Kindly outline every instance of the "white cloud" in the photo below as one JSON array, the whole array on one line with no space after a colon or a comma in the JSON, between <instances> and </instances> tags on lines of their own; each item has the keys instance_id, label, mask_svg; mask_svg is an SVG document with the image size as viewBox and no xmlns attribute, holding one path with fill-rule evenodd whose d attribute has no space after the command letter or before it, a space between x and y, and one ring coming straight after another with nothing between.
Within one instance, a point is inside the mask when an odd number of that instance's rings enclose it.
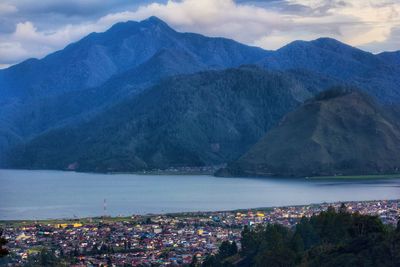
<instances>
[{"instance_id":1,"label":"white cloud","mask_svg":"<svg viewBox=\"0 0 400 267\"><path fill-rule=\"evenodd\" d=\"M1 43L0 44L0 57L2 61L2 64L8 65L7 62L11 63L16 60L14 59L17 58L24 58L29 56L29 55L26 50L22 47L21 43L17 42L3 42Z\"/></svg>"},{"instance_id":2,"label":"white cloud","mask_svg":"<svg viewBox=\"0 0 400 267\"><path fill-rule=\"evenodd\" d=\"M68 44L81 38L91 32L96 31L102 31L108 28L109 25L100 27L95 23L72 25L67 25L54 31L40 31L34 26L32 22L26 21L27 22L18 23L14 33L0 37L0 64L7 65L32 57L42 57L50 53L62 48Z\"/></svg>"},{"instance_id":3,"label":"white cloud","mask_svg":"<svg viewBox=\"0 0 400 267\"><path fill-rule=\"evenodd\" d=\"M4 69L9 67L12 65L10 64L0 64L0 69Z\"/></svg>"},{"instance_id":4,"label":"white cloud","mask_svg":"<svg viewBox=\"0 0 400 267\"><path fill-rule=\"evenodd\" d=\"M400 3L396 0L378 0L374 1L358 0L347 1L335 0L287 0L282 2L282 8L276 9L276 1L273 6L266 3L261 6L243 2L239 4L231 0L170 0L165 3L153 3L140 6L139 9L109 14L96 20L66 25L51 31L47 29L37 29L33 23L28 21L18 23L14 33L0 36L0 64L8 64L17 62L28 57L41 57L51 52L62 48L69 43L76 40L93 31L104 31L116 22L131 20L141 20L153 15L158 16L179 31L190 31L212 36L221 36L231 38L252 45L257 45L267 49L276 49L289 42L298 39L310 40L323 36L333 37L355 46L366 47L375 52L379 51L381 47L391 47L396 46L385 43L395 39L391 37L392 32L400 27ZM0 13L6 9L0 3ZM296 7L303 7L295 13Z\"/></svg>"},{"instance_id":5,"label":"white cloud","mask_svg":"<svg viewBox=\"0 0 400 267\"><path fill-rule=\"evenodd\" d=\"M185 0L181 2L175 1L169 1L165 4L160 4L156 3L144 6L133 12L126 12L108 15L99 21L113 21L133 19L144 19L150 16L155 15L166 21L175 28L181 31L193 31L212 36L223 36L235 39L242 42L251 43L254 41L254 37L266 34L274 28L279 28L289 23L290 18L282 14L262 8L249 5L240 5L231 0Z\"/></svg>"},{"instance_id":6,"label":"white cloud","mask_svg":"<svg viewBox=\"0 0 400 267\"><path fill-rule=\"evenodd\" d=\"M0 3L0 15L10 14L13 13L17 12L17 8L15 6L8 3Z\"/></svg>"},{"instance_id":7,"label":"white cloud","mask_svg":"<svg viewBox=\"0 0 400 267\"><path fill-rule=\"evenodd\" d=\"M260 47L264 47L273 50L278 49L287 44L293 41L293 36L296 36L297 41L298 40L303 40L308 41L316 39L322 36L320 35L311 33L303 32L292 32L292 35L285 35L281 33L283 32L277 31L273 31L272 33L266 36L264 36L254 42L254 45Z\"/></svg>"}]
</instances>

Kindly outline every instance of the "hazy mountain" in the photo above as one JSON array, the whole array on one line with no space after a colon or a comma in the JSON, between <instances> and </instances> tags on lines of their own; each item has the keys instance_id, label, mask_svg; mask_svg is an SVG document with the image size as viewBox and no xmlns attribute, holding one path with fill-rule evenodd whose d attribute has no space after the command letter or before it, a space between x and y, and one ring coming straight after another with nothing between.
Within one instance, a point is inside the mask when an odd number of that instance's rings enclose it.
<instances>
[{"instance_id":1,"label":"hazy mountain","mask_svg":"<svg viewBox=\"0 0 400 267\"><path fill-rule=\"evenodd\" d=\"M238 69L231 69L224 71L203 72L191 75L171 78L116 106L100 114L93 119L76 127L69 127L51 131L33 140L13 153L12 166L18 168L48 168L65 169L70 164L75 163L79 166L78 170L103 171L128 171L176 166L198 166L223 163L239 157L284 115L319 90L323 89L322 83L331 85L334 81L320 80L320 84L316 78L302 73L270 73L254 67L245 67ZM315 80L315 86L303 85L304 77Z\"/></svg>"},{"instance_id":2,"label":"hazy mountain","mask_svg":"<svg viewBox=\"0 0 400 267\"><path fill-rule=\"evenodd\" d=\"M321 38L313 41L295 41L283 47L268 55L259 63L264 67L270 69L284 70L295 69L302 69L329 76L354 85L361 88L369 94L374 96L381 101L389 103L400 101L400 64L393 64L393 62L399 62L396 53L392 53L375 55L350 46L330 38Z\"/></svg>"},{"instance_id":3,"label":"hazy mountain","mask_svg":"<svg viewBox=\"0 0 400 267\"><path fill-rule=\"evenodd\" d=\"M97 86L108 80L111 76L133 68L145 62L163 49L173 49L189 55L195 59L196 63L215 68L224 68L252 62L265 56L266 52L262 49L245 46L234 41L222 38L210 38L198 34L182 33L176 32L165 23L156 17L150 17L149 19L139 22L130 21L116 24L104 33L92 33L81 40L40 60L32 59L0 71L0 95L3 99L7 97L33 97L54 95L59 93Z\"/></svg>"},{"instance_id":4,"label":"hazy mountain","mask_svg":"<svg viewBox=\"0 0 400 267\"><path fill-rule=\"evenodd\" d=\"M44 131L69 123L76 123L100 111L106 106L115 104L129 95L134 94L168 76L185 73L192 73L202 70L227 68L257 61L264 57L268 52L261 49L240 44L232 40L221 38L210 38L197 34L176 32L155 16L143 21L119 23L103 33L92 33L81 40L40 60L31 59L4 70L0 70L0 122L4 129L0 136L0 150L4 151L14 144L32 137Z\"/></svg>"},{"instance_id":5,"label":"hazy mountain","mask_svg":"<svg viewBox=\"0 0 400 267\"><path fill-rule=\"evenodd\" d=\"M286 116L278 126L270 131L246 153L238 160L230 164L227 169L219 171L219 175L296 176L332 175L341 174L348 175L398 173L400 166L400 156L398 152L400 148L400 128L397 120L368 96L356 91L340 89L334 89L320 94Z\"/></svg>"},{"instance_id":6,"label":"hazy mountain","mask_svg":"<svg viewBox=\"0 0 400 267\"><path fill-rule=\"evenodd\" d=\"M89 118L93 115L107 107L115 104L125 97L137 94L147 87L152 85L157 81L162 78L176 74L185 73L193 73L207 67L199 64L183 52L170 50L161 50L146 62L136 67L121 74L112 77L102 85L97 87L83 90L68 92L55 96L43 97L27 104L24 102L18 102L11 106L14 124L20 131L21 135L28 138L54 127L58 127L70 123L78 123L80 120ZM20 107L18 110L16 106Z\"/></svg>"}]
</instances>

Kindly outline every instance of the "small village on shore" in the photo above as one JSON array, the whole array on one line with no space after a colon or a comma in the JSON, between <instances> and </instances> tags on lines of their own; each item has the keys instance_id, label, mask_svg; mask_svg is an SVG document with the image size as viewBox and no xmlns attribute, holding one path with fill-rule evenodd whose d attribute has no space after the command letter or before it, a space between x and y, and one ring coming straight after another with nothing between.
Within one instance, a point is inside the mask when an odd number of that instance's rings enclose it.
<instances>
[{"instance_id":1,"label":"small village on shore","mask_svg":"<svg viewBox=\"0 0 400 267\"><path fill-rule=\"evenodd\" d=\"M220 244L224 241L235 242L240 250L241 232L244 226L254 227L261 224L276 223L291 228L303 217L308 217L326 210L331 206L338 209L344 204L348 212L357 212L363 215L376 215L386 224L396 225L399 219L400 211L400 200L380 200L376 201L345 202L255 209L232 211L186 213L158 215L136 215L129 217L108 217L67 220L27 221L2 221L0 225L4 231L4 236L8 241L7 246L10 252L6 265L11 266L23 266L31 257L45 249L54 253L54 257L64 257L69 259L70 266L165 266L188 265L194 261L201 262L209 255L217 253Z\"/></svg>"}]
</instances>

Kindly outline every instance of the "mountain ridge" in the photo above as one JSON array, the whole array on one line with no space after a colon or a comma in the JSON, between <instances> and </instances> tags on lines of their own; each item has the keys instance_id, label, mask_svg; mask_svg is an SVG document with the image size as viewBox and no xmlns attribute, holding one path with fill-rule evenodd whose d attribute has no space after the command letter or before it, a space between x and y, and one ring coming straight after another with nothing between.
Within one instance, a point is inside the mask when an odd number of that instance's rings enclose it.
<instances>
[{"instance_id":1,"label":"mountain ridge","mask_svg":"<svg viewBox=\"0 0 400 267\"><path fill-rule=\"evenodd\" d=\"M311 41L295 41L283 47L268 55L259 64L265 68L280 70L297 69L304 69L310 71L327 75L333 78L339 79L345 82L349 82L365 91L379 100L388 103L400 101L400 92L398 89L400 82L400 65L392 63L396 60L396 53L392 53L384 55L380 54L376 55L350 46L331 38L321 38Z\"/></svg>"},{"instance_id":2,"label":"mountain ridge","mask_svg":"<svg viewBox=\"0 0 400 267\"><path fill-rule=\"evenodd\" d=\"M259 48L244 45L229 39L207 37L199 34L190 34L178 32L169 27L166 23L155 17L138 22L131 21L115 24L107 31L100 33L92 33L78 41L68 45L63 49L50 54L41 59L29 59L21 63L0 71L3 81L0 80L0 86L3 90L9 88L21 91L16 93L31 95L29 91L33 89L40 95L40 89L51 89L46 91L46 96L58 90L67 91L98 86L112 76L139 65L146 61L162 48L179 48L196 54L202 52L202 46L196 47L196 42L201 42L211 47L225 43L227 49L236 50L237 55L244 64L247 59L239 53L241 48L254 51L255 58L263 55L267 52ZM18 82L13 79L6 79L8 74L11 78L19 76L22 72L26 81ZM232 52L226 59L234 64L235 56ZM187 44L193 47L179 45L185 39ZM229 63L218 67L235 67ZM220 60L214 64L217 66L224 62ZM251 54L248 64L253 61ZM209 63L212 63L212 59L208 58ZM218 53L221 57L224 53ZM67 74L67 80L63 77ZM2 96L8 96L3 92ZM7 86L3 86L4 81Z\"/></svg>"},{"instance_id":3,"label":"mountain ridge","mask_svg":"<svg viewBox=\"0 0 400 267\"><path fill-rule=\"evenodd\" d=\"M159 84L120 104L111 108L85 123L74 127L66 127L41 135L12 153L14 159L11 166L22 168L37 168L64 169L71 164L76 163L80 166L77 170L84 171L138 171L144 169L161 169L170 167L215 165L220 164L238 157L253 144L286 113L288 109L292 109L317 91L322 89L318 84L312 87L304 86L301 79L305 75L300 75L266 71L256 67L248 66L243 68L218 71L209 71L172 77ZM325 80L320 82L327 84Z\"/></svg>"}]
</instances>

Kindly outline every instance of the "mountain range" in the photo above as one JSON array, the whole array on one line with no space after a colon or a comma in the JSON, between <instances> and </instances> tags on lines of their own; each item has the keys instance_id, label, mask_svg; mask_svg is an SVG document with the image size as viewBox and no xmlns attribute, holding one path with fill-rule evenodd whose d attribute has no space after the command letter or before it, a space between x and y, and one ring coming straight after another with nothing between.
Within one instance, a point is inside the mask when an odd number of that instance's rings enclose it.
<instances>
[{"instance_id":1,"label":"mountain range","mask_svg":"<svg viewBox=\"0 0 400 267\"><path fill-rule=\"evenodd\" d=\"M189 166L201 166L219 164L235 159L241 155L287 113L324 86L329 86L325 80L319 82L320 86L308 86L295 74L266 71L257 67L242 67L219 71L209 71L170 78L144 91L101 113L86 123L51 131L36 138L11 154L23 156L13 160L13 166L20 168L64 169L73 164L78 165L77 170L122 171Z\"/></svg>"},{"instance_id":2,"label":"mountain range","mask_svg":"<svg viewBox=\"0 0 400 267\"><path fill-rule=\"evenodd\" d=\"M177 32L155 16L140 22L131 21L117 24L104 33L93 33L59 51L40 59L30 59L4 70L0 70L0 121L3 126L0 135L0 150L4 151L18 143L24 142L52 128L73 124L98 112L107 106L115 104L128 95L132 95L155 83L164 77L179 74L196 72L201 70L220 69L251 63L265 56L268 52L259 48L251 47L223 38L210 38L197 34Z\"/></svg>"},{"instance_id":3,"label":"mountain range","mask_svg":"<svg viewBox=\"0 0 400 267\"><path fill-rule=\"evenodd\" d=\"M179 33L158 18L151 17L143 21L118 23L104 33L93 33L59 51L40 59L30 59L14 66L0 71L0 122L3 126L0 130L0 161L5 167L66 169L71 164L83 171L126 171L177 166L213 165L233 161L240 157L285 116L303 103L307 99L335 85L355 86L377 99L380 104L396 106L400 100L400 52L386 52L375 55L347 45L331 38L322 38L312 41L295 41L275 51L268 51L223 38L212 38L192 33Z\"/></svg>"},{"instance_id":4,"label":"mountain range","mask_svg":"<svg viewBox=\"0 0 400 267\"><path fill-rule=\"evenodd\" d=\"M188 72L206 68L225 68L253 62L261 57L265 56L267 52L259 48L245 46L234 41L222 38L209 38L198 34L186 33L179 33L170 28L166 23L155 17L150 18L140 22L129 21L124 23L117 23L107 31L103 33L92 33L75 43L70 44L64 49L51 54L40 60L30 59L0 72L1 97L6 99L12 97L26 98L57 95L61 93L99 86L105 82L113 76L135 68L149 68L151 61L162 57L162 51L171 51L163 62L168 66L181 63L175 62L174 58L191 65L188 71L183 70L190 65L179 66L178 72Z\"/></svg>"}]
</instances>

